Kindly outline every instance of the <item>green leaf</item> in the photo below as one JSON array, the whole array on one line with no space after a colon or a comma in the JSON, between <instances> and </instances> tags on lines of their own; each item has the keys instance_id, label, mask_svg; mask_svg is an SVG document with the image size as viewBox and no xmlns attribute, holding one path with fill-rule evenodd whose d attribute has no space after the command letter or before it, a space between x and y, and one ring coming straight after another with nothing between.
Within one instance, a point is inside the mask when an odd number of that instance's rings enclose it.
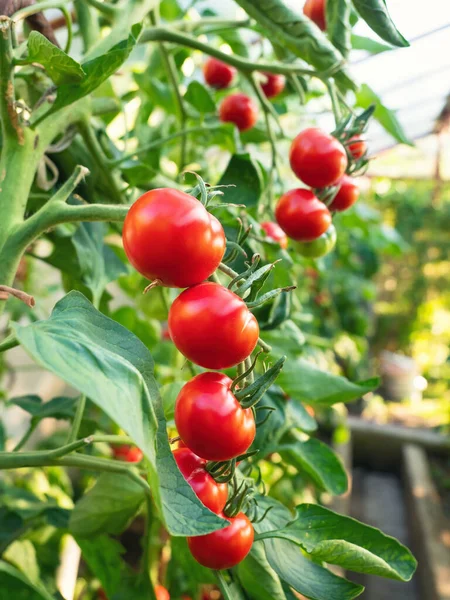
<instances>
[{"instance_id":1,"label":"green leaf","mask_svg":"<svg viewBox=\"0 0 450 600\"><path fill-rule=\"evenodd\" d=\"M36 31L31 31L28 38L28 60L42 65L46 70L51 79L58 85L79 82L85 77L85 73L81 65L69 56L62 50L53 44L43 35Z\"/></svg>"},{"instance_id":2,"label":"green leaf","mask_svg":"<svg viewBox=\"0 0 450 600\"><path fill-rule=\"evenodd\" d=\"M131 32L126 39L111 48L106 54L97 57L82 64L85 75L83 79L75 83L64 83L58 86L57 97L51 109L46 115L52 114L63 108L88 95L92 92L117 71L126 60L137 43L140 34L142 29L142 24L137 24L132 27Z\"/></svg>"},{"instance_id":3,"label":"green leaf","mask_svg":"<svg viewBox=\"0 0 450 600\"><path fill-rule=\"evenodd\" d=\"M87 396L124 430L144 453L149 461L150 475L153 496L164 519L168 531L173 535L201 535L226 526L225 522L210 511L200 502L177 468L168 440L163 410L153 373L153 360L148 350L136 336L120 325L102 314L79 292L71 292L56 305L50 318L27 326L14 324L13 328L20 343L38 364L52 372Z\"/></svg>"},{"instance_id":4,"label":"green leaf","mask_svg":"<svg viewBox=\"0 0 450 600\"><path fill-rule=\"evenodd\" d=\"M76 540L81 549L83 558L94 576L99 579L102 587L105 591L108 597L112 597L119 588L125 571L125 564L121 557L125 551L119 542L103 534L92 539L88 539L76 537Z\"/></svg>"},{"instance_id":5,"label":"green leaf","mask_svg":"<svg viewBox=\"0 0 450 600\"><path fill-rule=\"evenodd\" d=\"M103 473L92 488L76 504L70 516L69 527L72 534L78 538L87 538L104 533L119 534L124 530L139 510L145 499L143 488L127 476L113 473Z\"/></svg>"},{"instance_id":6,"label":"green leaf","mask_svg":"<svg viewBox=\"0 0 450 600\"><path fill-rule=\"evenodd\" d=\"M312 405L320 404L331 405L340 402L350 402L377 388L380 381L376 378L361 382L354 383L345 378L323 371L304 359L295 360L287 361L276 383L291 397L298 399Z\"/></svg>"},{"instance_id":7,"label":"green leaf","mask_svg":"<svg viewBox=\"0 0 450 600\"><path fill-rule=\"evenodd\" d=\"M333 44L346 59L351 49L351 27L350 23L351 5L350 0L328 0L326 3L326 28L328 36Z\"/></svg>"},{"instance_id":8,"label":"green leaf","mask_svg":"<svg viewBox=\"0 0 450 600\"><path fill-rule=\"evenodd\" d=\"M342 61L342 57L332 44L314 23L299 11L297 12L286 6L283 0L236 0L238 4L246 11L249 16L256 20L267 33L271 41L276 43L312 65L319 71L323 71L339 69ZM352 86L352 83L341 70L336 73L336 79L344 79L346 84Z\"/></svg>"},{"instance_id":9,"label":"green leaf","mask_svg":"<svg viewBox=\"0 0 450 600\"><path fill-rule=\"evenodd\" d=\"M5 450L6 438L6 433L4 425L2 420L0 418L0 451L4 451Z\"/></svg>"},{"instance_id":10,"label":"green leaf","mask_svg":"<svg viewBox=\"0 0 450 600\"><path fill-rule=\"evenodd\" d=\"M234 186L227 188L224 192L224 201L237 204L243 204L249 207L257 205L263 189L263 182L261 170L259 163L253 159L248 153L236 154L232 156L218 184ZM236 187L236 181L240 183Z\"/></svg>"},{"instance_id":11,"label":"green leaf","mask_svg":"<svg viewBox=\"0 0 450 600\"><path fill-rule=\"evenodd\" d=\"M302 403L296 399L289 399L286 403L286 414L288 419L298 428L305 432L310 433L316 431L318 426L316 421L313 416L310 415Z\"/></svg>"},{"instance_id":12,"label":"green leaf","mask_svg":"<svg viewBox=\"0 0 450 600\"><path fill-rule=\"evenodd\" d=\"M395 112L389 109L383 104L378 96L367 84L363 84L360 88L356 95L356 104L363 108L368 108L372 103L376 105L374 117L391 136L398 142L413 146L413 143L406 135L401 124L397 118Z\"/></svg>"},{"instance_id":13,"label":"green leaf","mask_svg":"<svg viewBox=\"0 0 450 600\"><path fill-rule=\"evenodd\" d=\"M313 438L304 442L300 441L290 444L282 445L278 449L282 457L288 464L292 465L300 472L304 471L323 489L334 495L339 495L345 493L348 488L348 478L344 468L341 462L332 449L322 442Z\"/></svg>"},{"instance_id":14,"label":"green leaf","mask_svg":"<svg viewBox=\"0 0 450 600\"><path fill-rule=\"evenodd\" d=\"M289 540L299 545L316 560L338 565L349 570L408 582L412 577L418 564L409 550L394 538L386 535L374 527L363 524L352 518L340 515L319 505L309 504L304 504L297 507L296 518L284 527L280 535Z\"/></svg>"},{"instance_id":15,"label":"green leaf","mask_svg":"<svg viewBox=\"0 0 450 600\"><path fill-rule=\"evenodd\" d=\"M175 405L177 397L181 389L186 382L184 381L177 381L165 385L161 387L160 391L166 420L172 420L174 416Z\"/></svg>"},{"instance_id":16,"label":"green leaf","mask_svg":"<svg viewBox=\"0 0 450 600\"><path fill-rule=\"evenodd\" d=\"M116 279L121 275L127 273L127 268L124 263L120 260L111 248L104 244L104 240L107 230L106 224L99 222L88 222L80 224L72 239L77 255L81 273L81 278L83 282L92 292L94 305L98 306L103 293L108 283Z\"/></svg>"},{"instance_id":17,"label":"green leaf","mask_svg":"<svg viewBox=\"0 0 450 600\"><path fill-rule=\"evenodd\" d=\"M352 48L356 50L362 50L370 52L372 54L378 54L387 51L392 50L392 47L367 37L354 34L351 34L351 40Z\"/></svg>"},{"instance_id":18,"label":"green leaf","mask_svg":"<svg viewBox=\"0 0 450 600\"><path fill-rule=\"evenodd\" d=\"M0 508L0 553L15 539L23 532L23 526L24 522L21 516L2 505ZM0 500L4 499L0 494Z\"/></svg>"},{"instance_id":19,"label":"green leaf","mask_svg":"<svg viewBox=\"0 0 450 600\"><path fill-rule=\"evenodd\" d=\"M263 544L254 544L248 556L238 565L237 570L240 581L244 589L246 590L253 600L286 600L286 596L284 592L279 578L268 562Z\"/></svg>"},{"instance_id":20,"label":"green leaf","mask_svg":"<svg viewBox=\"0 0 450 600\"><path fill-rule=\"evenodd\" d=\"M184 97L187 102L188 102L197 110L202 114L215 112L216 106L214 101L209 91L202 84L197 81L192 81L188 86L187 90Z\"/></svg>"},{"instance_id":21,"label":"green leaf","mask_svg":"<svg viewBox=\"0 0 450 600\"><path fill-rule=\"evenodd\" d=\"M40 576L35 547L30 540L22 540L20 541L14 541L3 554L3 558L8 562L20 570L32 583L39 584Z\"/></svg>"},{"instance_id":22,"label":"green leaf","mask_svg":"<svg viewBox=\"0 0 450 600\"><path fill-rule=\"evenodd\" d=\"M0 560L0 600L9 600L13 598L15 600L54 600L53 596L43 588L41 584L36 584L29 580L23 573L11 565L4 561Z\"/></svg>"},{"instance_id":23,"label":"green leaf","mask_svg":"<svg viewBox=\"0 0 450 600\"><path fill-rule=\"evenodd\" d=\"M56 397L49 401L44 403L40 397L35 395L28 395L25 396L14 398L9 401L9 404L13 404L18 406L39 420L44 418L67 419L71 419L75 413L75 409L78 398L74 397Z\"/></svg>"},{"instance_id":24,"label":"green leaf","mask_svg":"<svg viewBox=\"0 0 450 600\"><path fill-rule=\"evenodd\" d=\"M360 16L364 19L371 29L381 37L385 41L395 46L402 47L408 47L410 44L400 33L395 26L388 12L385 0L353 0L353 3Z\"/></svg>"},{"instance_id":25,"label":"green leaf","mask_svg":"<svg viewBox=\"0 0 450 600\"><path fill-rule=\"evenodd\" d=\"M266 551L267 560L280 579L300 593L313 600L329 600L333 599L346 600L351 600L361 594L364 588L349 581L335 575L320 565L313 562L292 542L280 539L271 538L260 542L255 542L254 547L263 543ZM271 498L258 496L258 515L262 515L270 505L271 509L263 521L254 525L257 533L267 532L273 530L282 530L288 522L292 521L292 515L281 503Z\"/></svg>"}]
</instances>

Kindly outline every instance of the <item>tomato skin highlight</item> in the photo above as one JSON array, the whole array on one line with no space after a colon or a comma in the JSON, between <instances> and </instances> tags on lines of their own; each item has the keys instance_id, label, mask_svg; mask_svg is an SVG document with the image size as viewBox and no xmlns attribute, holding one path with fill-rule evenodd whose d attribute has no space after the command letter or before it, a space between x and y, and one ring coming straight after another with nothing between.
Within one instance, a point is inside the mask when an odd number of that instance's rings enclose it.
<instances>
[{"instance_id":1,"label":"tomato skin highlight","mask_svg":"<svg viewBox=\"0 0 450 600\"><path fill-rule=\"evenodd\" d=\"M156 600L170 600L170 595L168 591L165 587L161 585L157 585L156 587L155 585L155 590Z\"/></svg>"},{"instance_id":2,"label":"tomato skin highlight","mask_svg":"<svg viewBox=\"0 0 450 600\"><path fill-rule=\"evenodd\" d=\"M323 31L325 31L326 25L325 0L307 0L303 8L303 13L310 19Z\"/></svg>"},{"instance_id":3,"label":"tomato skin highlight","mask_svg":"<svg viewBox=\"0 0 450 600\"><path fill-rule=\"evenodd\" d=\"M181 472L186 480L193 489L194 492L203 504L212 511L218 514L223 511L228 498L228 488L226 483L218 484L209 473L205 470L206 461L194 454L188 447L175 449L173 455Z\"/></svg>"},{"instance_id":4,"label":"tomato skin highlight","mask_svg":"<svg viewBox=\"0 0 450 600\"><path fill-rule=\"evenodd\" d=\"M254 540L254 532L253 525L242 511L235 517L223 517L230 521L230 525L223 529L202 536L188 537L187 540L189 548L194 558L202 565L208 568L218 570L231 568L240 563L247 555L250 551Z\"/></svg>"},{"instance_id":5,"label":"tomato skin highlight","mask_svg":"<svg viewBox=\"0 0 450 600\"><path fill-rule=\"evenodd\" d=\"M347 154L343 146L337 139L318 128L308 128L299 133L291 144L290 153L290 161L291 167L296 176L308 186L316 188L326 187L335 184L344 174L348 164Z\"/></svg>"},{"instance_id":6,"label":"tomato skin highlight","mask_svg":"<svg viewBox=\"0 0 450 600\"><path fill-rule=\"evenodd\" d=\"M346 175L345 174L341 180L339 189L332 202L329 207L330 210L335 211L344 211L351 207L358 200L360 193L359 187L352 177Z\"/></svg>"},{"instance_id":7,"label":"tomato skin highlight","mask_svg":"<svg viewBox=\"0 0 450 600\"><path fill-rule=\"evenodd\" d=\"M279 225L273 222L261 222L261 227L266 233L268 237L275 241L279 243L279 244L282 249L286 249L288 245L288 240L286 235Z\"/></svg>"},{"instance_id":8,"label":"tomato skin highlight","mask_svg":"<svg viewBox=\"0 0 450 600\"><path fill-rule=\"evenodd\" d=\"M236 69L233 67L211 56L205 63L203 67L203 72L206 83L211 87L218 89L223 89L227 88L231 85L236 73Z\"/></svg>"},{"instance_id":9,"label":"tomato skin highlight","mask_svg":"<svg viewBox=\"0 0 450 600\"><path fill-rule=\"evenodd\" d=\"M296 242L295 247L296 251L303 256L310 258L319 258L328 254L335 246L337 238L336 230L333 224L331 224L326 232L316 239L309 242Z\"/></svg>"},{"instance_id":10,"label":"tomato skin highlight","mask_svg":"<svg viewBox=\"0 0 450 600\"><path fill-rule=\"evenodd\" d=\"M196 376L183 386L177 398L175 408L175 423L180 436L188 447L199 456L207 460L220 461L229 460L243 454L247 451L254 439L256 431L255 420L251 408L244 409L229 388L233 380L220 373L208 372Z\"/></svg>"},{"instance_id":11,"label":"tomato skin highlight","mask_svg":"<svg viewBox=\"0 0 450 600\"><path fill-rule=\"evenodd\" d=\"M219 108L219 117L222 122L230 122L235 124L241 132L249 130L256 124L258 116L258 108L254 101L248 96L242 93L236 93L228 96L223 100Z\"/></svg>"},{"instance_id":12,"label":"tomato skin highlight","mask_svg":"<svg viewBox=\"0 0 450 600\"><path fill-rule=\"evenodd\" d=\"M349 143L347 147L350 153L355 160L362 158L365 154L367 150L367 145L364 139L359 135L355 135L350 138ZM352 140L356 140L354 141L352 142Z\"/></svg>"},{"instance_id":13,"label":"tomato skin highlight","mask_svg":"<svg viewBox=\"0 0 450 600\"><path fill-rule=\"evenodd\" d=\"M112 450L114 458L127 462L132 463L136 463L141 461L143 457L142 451L138 448L134 446L126 445L118 445L116 446L112 446Z\"/></svg>"},{"instance_id":14,"label":"tomato skin highlight","mask_svg":"<svg viewBox=\"0 0 450 600\"><path fill-rule=\"evenodd\" d=\"M174 189L165 188L152 190L142 195L131 207L124 222L123 233L124 249L131 264L143 275L151 280L160 279L163 285L170 287L188 287L204 281L216 270L225 252L226 242L224 231L219 221L205 209L201 202L185 193Z\"/></svg>"},{"instance_id":15,"label":"tomato skin highlight","mask_svg":"<svg viewBox=\"0 0 450 600\"><path fill-rule=\"evenodd\" d=\"M243 300L226 288L216 283L206 282L190 288L181 293L172 304L169 312L168 321L170 336L177 349L187 358L202 367L217 370L229 368L241 362L251 354L257 343L259 335L259 327L256 319L249 310Z\"/></svg>"},{"instance_id":16,"label":"tomato skin highlight","mask_svg":"<svg viewBox=\"0 0 450 600\"><path fill-rule=\"evenodd\" d=\"M261 83L261 87L263 91L267 98L273 98L279 95L284 90L285 86L285 78L282 74L266 73L262 73L267 79Z\"/></svg>"},{"instance_id":17,"label":"tomato skin highlight","mask_svg":"<svg viewBox=\"0 0 450 600\"><path fill-rule=\"evenodd\" d=\"M331 223L331 215L327 207L315 196L311 190L299 188L286 192L279 200L275 212L276 219L281 228L289 237L296 241L306 242L315 240L319 237L327 230Z\"/></svg>"}]
</instances>

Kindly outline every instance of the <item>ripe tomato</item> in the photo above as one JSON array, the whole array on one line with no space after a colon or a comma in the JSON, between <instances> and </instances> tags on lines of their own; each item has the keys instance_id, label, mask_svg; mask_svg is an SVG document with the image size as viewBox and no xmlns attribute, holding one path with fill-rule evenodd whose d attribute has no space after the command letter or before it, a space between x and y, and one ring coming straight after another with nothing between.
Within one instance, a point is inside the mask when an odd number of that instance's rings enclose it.
<instances>
[{"instance_id":1,"label":"ripe tomato","mask_svg":"<svg viewBox=\"0 0 450 600\"><path fill-rule=\"evenodd\" d=\"M311 190L298 188L287 192L279 200L275 211L275 215L278 223L285 233L291 238L297 241L312 241L319 237L327 230L331 223L331 215L327 207L315 196Z\"/></svg>"},{"instance_id":2,"label":"ripe tomato","mask_svg":"<svg viewBox=\"0 0 450 600\"><path fill-rule=\"evenodd\" d=\"M99 600L108 600L108 599L105 592L102 588L100 588L97 593L97 596Z\"/></svg>"},{"instance_id":3,"label":"ripe tomato","mask_svg":"<svg viewBox=\"0 0 450 600\"><path fill-rule=\"evenodd\" d=\"M156 585L155 590L156 600L170 600L170 595L168 591L165 587L161 585Z\"/></svg>"},{"instance_id":4,"label":"ripe tomato","mask_svg":"<svg viewBox=\"0 0 450 600\"><path fill-rule=\"evenodd\" d=\"M273 222L261 222L261 227L266 233L268 237L279 243L279 244L282 249L286 249L288 244L288 240L286 235L279 225Z\"/></svg>"},{"instance_id":5,"label":"ripe tomato","mask_svg":"<svg viewBox=\"0 0 450 600\"><path fill-rule=\"evenodd\" d=\"M290 160L291 168L299 179L309 186L318 188L330 186L337 182L344 175L348 162L347 155L345 149L337 139L318 128L308 128L301 132L293 141L290 150Z\"/></svg>"},{"instance_id":6,"label":"ripe tomato","mask_svg":"<svg viewBox=\"0 0 450 600\"><path fill-rule=\"evenodd\" d=\"M351 137L349 141L356 140L352 143L348 144L348 149L351 154L355 160L357 160L363 157L367 150L367 146L365 141L360 135L356 135Z\"/></svg>"},{"instance_id":7,"label":"ripe tomato","mask_svg":"<svg viewBox=\"0 0 450 600\"><path fill-rule=\"evenodd\" d=\"M335 246L337 237L335 227L331 224L326 232L316 239L308 242L299 242L295 244L296 250L303 256L311 258L317 258L322 257L329 253Z\"/></svg>"},{"instance_id":8,"label":"ripe tomato","mask_svg":"<svg viewBox=\"0 0 450 600\"><path fill-rule=\"evenodd\" d=\"M227 96L222 102L219 109L219 116L221 121L234 123L240 131L245 131L251 129L256 123L258 115L258 110L254 101L248 96L242 93L237 93Z\"/></svg>"},{"instance_id":9,"label":"ripe tomato","mask_svg":"<svg viewBox=\"0 0 450 600\"><path fill-rule=\"evenodd\" d=\"M254 537L254 532L253 525L242 511L235 517L224 517L231 523L228 527L205 535L192 537L187 538L189 548L194 558L202 565L208 568L218 570L231 568L240 563L247 555L251 549Z\"/></svg>"},{"instance_id":10,"label":"ripe tomato","mask_svg":"<svg viewBox=\"0 0 450 600\"><path fill-rule=\"evenodd\" d=\"M169 331L173 342L179 351L191 361L207 369L224 369L234 366L248 357L256 346L259 335L259 327L256 319L249 310L243 300L226 288L218 284L210 282L206 282L190 288L181 293L173 303L170 309L168 319Z\"/></svg>"},{"instance_id":11,"label":"ripe tomato","mask_svg":"<svg viewBox=\"0 0 450 600\"><path fill-rule=\"evenodd\" d=\"M236 73L236 69L229 65L215 58L211 57L205 63L203 67L205 82L210 86L217 89L221 89L228 88L231 84Z\"/></svg>"},{"instance_id":12,"label":"ripe tomato","mask_svg":"<svg viewBox=\"0 0 450 600\"><path fill-rule=\"evenodd\" d=\"M340 183L340 187L337 193L329 207L330 210L335 211L343 211L351 207L358 200L360 191L358 186L354 179L346 175L344 175Z\"/></svg>"},{"instance_id":13,"label":"ripe tomato","mask_svg":"<svg viewBox=\"0 0 450 600\"><path fill-rule=\"evenodd\" d=\"M244 409L229 388L233 380L223 374L214 372L207 372L196 376L183 386L177 398L175 408L175 423L180 436L188 447L199 456L207 460L220 461L229 460L245 453L253 441L256 432L255 421L251 408Z\"/></svg>"},{"instance_id":14,"label":"ripe tomato","mask_svg":"<svg viewBox=\"0 0 450 600\"><path fill-rule=\"evenodd\" d=\"M284 90L285 84L285 79L284 75L271 73L263 73L266 79L265 81L261 83L261 87L263 91L267 98L272 98L277 96Z\"/></svg>"},{"instance_id":15,"label":"ripe tomato","mask_svg":"<svg viewBox=\"0 0 450 600\"><path fill-rule=\"evenodd\" d=\"M143 459L143 454L141 450L135 446L123 445L112 446L113 456L117 459L127 462L132 463L139 462Z\"/></svg>"},{"instance_id":16,"label":"ripe tomato","mask_svg":"<svg viewBox=\"0 0 450 600\"><path fill-rule=\"evenodd\" d=\"M181 472L186 480L191 486L193 490L202 503L213 512L218 513L222 512L227 501L228 495L228 488L226 483L218 484L213 478L205 469L206 461L193 453L188 447L175 449L173 455Z\"/></svg>"},{"instance_id":17,"label":"ripe tomato","mask_svg":"<svg viewBox=\"0 0 450 600\"><path fill-rule=\"evenodd\" d=\"M323 31L326 29L325 6L325 0L307 0L303 8L303 13L309 18Z\"/></svg>"},{"instance_id":18,"label":"ripe tomato","mask_svg":"<svg viewBox=\"0 0 450 600\"><path fill-rule=\"evenodd\" d=\"M139 198L131 207L124 222L123 233L124 248L130 262L139 272L150 280L159 279L165 285L171 287L188 287L207 279L218 267L226 249L226 241L223 229L218 220L205 209L201 202L185 193L174 189L164 188L149 191Z\"/></svg>"}]
</instances>

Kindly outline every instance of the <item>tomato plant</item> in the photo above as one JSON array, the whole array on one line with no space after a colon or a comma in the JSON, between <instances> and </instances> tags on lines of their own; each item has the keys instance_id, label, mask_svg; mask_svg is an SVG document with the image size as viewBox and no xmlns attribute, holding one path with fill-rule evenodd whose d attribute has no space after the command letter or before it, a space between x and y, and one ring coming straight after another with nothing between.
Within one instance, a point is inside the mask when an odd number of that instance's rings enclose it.
<instances>
[{"instance_id":1,"label":"tomato plant","mask_svg":"<svg viewBox=\"0 0 450 600\"><path fill-rule=\"evenodd\" d=\"M65 1L0 1L0 283L2 398L0 425L0 590L8 596L39 600L149 599L214 597L288 600L295 594L321 600L352 600L363 588L326 568L328 564L407 581L413 576L416 562L408 549L376 529L325 508L324 499L348 492L348 476L326 439L323 413L362 397L379 385L365 369L370 355L365 345L374 278L382 253L396 250L394 234L363 201L342 213L355 200L355 177L364 172L371 154L363 140L370 119L388 115L390 132L406 139L394 114L363 102L345 64L355 13L328 2L326 35L281 0L236 0L241 10L236 18L217 15L220 3L187 3L174 0L77 0L69 10ZM405 45L383 5L368 14L367 3L355 2L356 10L389 44ZM335 123L325 131L313 126L310 100L318 98ZM304 12L324 29L323 4L307 2ZM288 167L309 189L288 189ZM349 358L341 349L348 346L359 349Z\"/></svg>"}]
</instances>

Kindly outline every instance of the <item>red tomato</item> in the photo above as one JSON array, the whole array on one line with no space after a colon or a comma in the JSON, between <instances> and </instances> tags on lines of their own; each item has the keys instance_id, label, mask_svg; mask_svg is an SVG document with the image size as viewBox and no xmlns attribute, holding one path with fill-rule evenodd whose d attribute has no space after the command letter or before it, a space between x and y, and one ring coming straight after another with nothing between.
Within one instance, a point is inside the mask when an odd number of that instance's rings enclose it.
<instances>
[{"instance_id":1,"label":"red tomato","mask_svg":"<svg viewBox=\"0 0 450 600\"><path fill-rule=\"evenodd\" d=\"M123 445L112 446L113 456L117 459L127 462L133 463L142 461L143 456L142 451L138 448L134 446Z\"/></svg>"},{"instance_id":2,"label":"red tomato","mask_svg":"<svg viewBox=\"0 0 450 600\"><path fill-rule=\"evenodd\" d=\"M254 532L253 525L242 511L235 517L224 517L231 523L228 527L205 535L192 537L187 538L189 548L194 558L202 565L208 568L218 570L231 568L240 563L247 555L251 549L254 537Z\"/></svg>"},{"instance_id":3,"label":"red tomato","mask_svg":"<svg viewBox=\"0 0 450 600\"><path fill-rule=\"evenodd\" d=\"M325 0L307 0L303 8L303 13L310 19L323 31L326 29L325 6Z\"/></svg>"},{"instance_id":4,"label":"red tomato","mask_svg":"<svg viewBox=\"0 0 450 600\"><path fill-rule=\"evenodd\" d=\"M159 279L164 285L172 287L188 287L207 279L218 267L226 249L226 241L223 229L218 220L205 209L201 202L185 193L174 189L166 188L148 191L131 206L124 223L123 232L124 249L131 263L139 272L150 280Z\"/></svg>"},{"instance_id":5,"label":"red tomato","mask_svg":"<svg viewBox=\"0 0 450 600\"><path fill-rule=\"evenodd\" d=\"M340 183L340 188L329 207L330 210L335 211L343 211L351 207L358 200L360 191L356 182L350 176L344 175Z\"/></svg>"},{"instance_id":6,"label":"red tomato","mask_svg":"<svg viewBox=\"0 0 450 600\"><path fill-rule=\"evenodd\" d=\"M165 587L161 585L156 585L155 590L156 600L170 600L170 595L168 591Z\"/></svg>"},{"instance_id":7,"label":"red tomato","mask_svg":"<svg viewBox=\"0 0 450 600\"><path fill-rule=\"evenodd\" d=\"M308 128L303 131L293 140L290 151L290 160L291 168L299 179L309 186L319 188L330 186L337 182L344 175L348 162L346 151L342 145L336 138L317 128Z\"/></svg>"},{"instance_id":8,"label":"red tomato","mask_svg":"<svg viewBox=\"0 0 450 600\"><path fill-rule=\"evenodd\" d=\"M207 372L196 376L183 386L177 398L175 408L175 423L180 436L188 447L199 456L207 460L220 461L229 460L245 453L251 445L255 436L255 420L251 408L243 409L230 389L232 380L224 374L213 372Z\"/></svg>"},{"instance_id":9,"label":"red tomato","mask_svg":"<svg viewBox=\"0 0 450 600\"><path fill-rule=\"evenodd\" d=\"M105 592L102 588L100 588L97 593L97 596L99 600L108 600L108 599Z\"/></svg>"},{"instance_id":10,"label":"red tomato","mask_svg":"<svg viewBox=\"0 0 450 600\"><path fill-rule=\"evenodd\" d=\"M203 70L205 81L211 87L218 89L228 88L231 84L236 73L236 69L229 65L215 58L211 57L204 63Z\"/></svg>"},{"instance_id":11,"label":"red tomato","mask_svg":"<svg viewBox=\"0 0 450 600\"><path fill-rule=\"evenodd\" d=\"M276 223L272 222L261 222L261 227L266 233L268 237L279 243L279 244L282 249L286 249L288 244L288 240L286 235L282 229Z\"/></svg>"},{"instance_id":12,"label":"red tomato","mask_svg":"<svg viewBox=\"0 0 450 600\"><path fill-rule=\"evenodd\" d=\"M272 98L277 96L284 90L285 84L285 79L284 75L271 73L262 73L266 78L265 82L262 82L261 85L263 91L267 98Z\"/></svg>"},{"instance_id":13,"label":"red tomato","mask_svg":"<svg viewBox=\"0 0 450 600\"><path fill-rule=\"evenodd\" d=\"M331 223L331 215L327 207L315 196L311 190L303 189L298 189L290 190L281 197L276 207L275 214L278 224L289 237L297 241L311 241L319 237L327 230Z\"/></svg>"},{"instance_id":14,"label":"red tomato","mask_svg":"<svg viewBox=\"0 0 450 600\"><path fill-rule=\"evenodd\" d=\"M193 490L202 503L213 512L218 513L222 512L227 501L228 495L228 489L227 484L218 484L213 478L205 469L206 461L193 453L188 447L175 449L173 455L181 472L186 480L191 486Z\"/></svg>"},{"instance_id":15,"label":"red tomato","mask_svg":"<svg viewBox=\"0 0 450 600\"><path fill-rule=\"evenodd\" d=\"M245 131L251 129L256 123L258 115L258 110L254 101L246 95L241 93L237 93L227 96L222 102L219 109L219 116L221 121L234 123L240 131Z\"/></svg>"},{"instance_id":16,"label":"red tomato","mask_svg":"<svg viewBox=\"0 0 450 600\"><path fill-rule=\"evenodd\" d=\"M257 343L259 335L259 327L256 319L249 310L243 300L226 288L218 284L210 282L206 282L190 288L181 293L173 303L170 309L168 319L169 331L173 342L179 351L191 361L207 369L223 369L231 367L241 362L251 354Z\"/></svg>"},{"instance_id":17,"label":"red tomato","mask_svg":"<svg viewBox=\"0 0 450 600\"><path fill-rule=\"evenodd\" d=\"M349 141L356 140L348 145L348 149L351 154L355 160L357 160L363 157L367 150L367 146L365 141L360 135L356 135L351 137Z\"/></svg>"}]
</instances>

